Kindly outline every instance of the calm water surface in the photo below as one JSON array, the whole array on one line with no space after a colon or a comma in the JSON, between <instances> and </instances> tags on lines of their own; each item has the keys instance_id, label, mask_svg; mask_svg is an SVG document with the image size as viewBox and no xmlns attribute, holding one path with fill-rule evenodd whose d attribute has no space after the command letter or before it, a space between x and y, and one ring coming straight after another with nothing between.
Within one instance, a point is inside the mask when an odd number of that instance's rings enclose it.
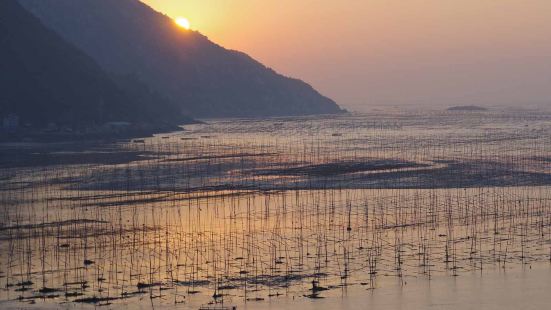
<instances>
[{"instance_id":1,"label":"calm water surface","mask_svg":"<svg viewBox=\"0 0 551 310\"><path fill-rule=\"evenodd\" d=\"M170 308L197 309L202 305L237 305L239 309L275 309L301 307L305 309L365 308L384 309L542 309L549 301L551 275L551 114L524 112L455 113L427 111L257 120L212 120L200 125L186 126L183 131L148 138L106 143L21 144L0 146L3 154L0 184L0 308L88 308L103 306L110 308Z\"/></svg>"}]
</instances>

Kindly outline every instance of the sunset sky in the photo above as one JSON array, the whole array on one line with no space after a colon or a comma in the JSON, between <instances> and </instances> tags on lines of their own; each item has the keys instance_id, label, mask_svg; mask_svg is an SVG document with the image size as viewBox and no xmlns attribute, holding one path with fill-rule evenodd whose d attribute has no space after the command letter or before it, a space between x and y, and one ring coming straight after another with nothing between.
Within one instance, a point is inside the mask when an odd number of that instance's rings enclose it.
<instances>
[{"instance_id":1,"label":"sunset sky","mask_svg":"<svg viewBox=\"0 0 551 310\"><path fill-rule=\"evenodd\" d=\"M224 47L244 51L265 64L286 75L301 78L345 107L355 109L385 105L414 106L446 106L467 104L524 106L529 105L551 106L551 0L360 0L356 1L298 0L144 0L147 4L173 18L184 17L190 21L192 29L200 32Z\"/></svg>"}]
</instances>

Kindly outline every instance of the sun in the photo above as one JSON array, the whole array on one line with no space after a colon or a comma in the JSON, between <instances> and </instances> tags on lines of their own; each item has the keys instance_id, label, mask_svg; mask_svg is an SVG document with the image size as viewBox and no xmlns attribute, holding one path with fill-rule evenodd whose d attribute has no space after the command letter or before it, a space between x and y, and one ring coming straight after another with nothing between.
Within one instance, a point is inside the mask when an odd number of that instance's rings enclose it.
<instances>
[{"instance_id":1,"label":"sun","mask_svg":"<svg viewBox=\"0 0 551 310\"><path fill-rule=\"evenodd\" d=\"M183 17L179 17L175 19L176 24L181 27L187 30L191 29L190 28L190 23L188 19Z\"/></svg>"}]
</instances>

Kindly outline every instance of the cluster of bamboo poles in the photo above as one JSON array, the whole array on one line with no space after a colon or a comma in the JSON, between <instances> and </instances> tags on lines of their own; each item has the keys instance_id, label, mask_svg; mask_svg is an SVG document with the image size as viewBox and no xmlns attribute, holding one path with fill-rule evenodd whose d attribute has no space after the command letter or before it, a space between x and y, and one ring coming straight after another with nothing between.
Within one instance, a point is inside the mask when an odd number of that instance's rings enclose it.
<instances>
[{"instance_id":1,"label":"cluster of bamboo poles","mask_svg":"<svg viewBox=\"0 0 551 310\"><path fill-rule=\"evenodd\" d=\"M459 275L462 271L479 271L516 264L531 264L551 260L551 148L549 118L536 115L484 115L428 114L386 115L375 120L354 116L320 119L220 122L175 134L119 143L118 152L137 152L141 155L128 163L57 165L2 170L0 205L0 300L33 301L46 298L102 304L139 296L170 303L182 303L194 298L260 300L281 295L319 297L322 291L354 285L376 288L378 276L392 276L403 282L409 277L431 277L435 274ZM483 128L487 121L497 128Z\"/></svg>"}]
</instances>

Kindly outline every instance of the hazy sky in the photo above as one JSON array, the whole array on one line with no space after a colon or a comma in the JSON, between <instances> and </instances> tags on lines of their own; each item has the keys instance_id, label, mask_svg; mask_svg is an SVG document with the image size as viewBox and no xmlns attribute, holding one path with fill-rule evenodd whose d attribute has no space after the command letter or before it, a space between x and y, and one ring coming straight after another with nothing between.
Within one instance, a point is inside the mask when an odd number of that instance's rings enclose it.
<instances>
[{"instance_id":1,"label":"hazy sky","mask_svg":"<svg viewBox=\"0 0 551 310\"><path fill-rule=\"evenodd\" d=\"M192 27L222 46L243 51L283 74L303 79L345 107L356 108L385 105L430 105L447 106L463 104L496 105L551 105L551 0L317 0L142 0L156 9L172 17L182 16L189 19Z\"/></svg>"}]
</instances>

